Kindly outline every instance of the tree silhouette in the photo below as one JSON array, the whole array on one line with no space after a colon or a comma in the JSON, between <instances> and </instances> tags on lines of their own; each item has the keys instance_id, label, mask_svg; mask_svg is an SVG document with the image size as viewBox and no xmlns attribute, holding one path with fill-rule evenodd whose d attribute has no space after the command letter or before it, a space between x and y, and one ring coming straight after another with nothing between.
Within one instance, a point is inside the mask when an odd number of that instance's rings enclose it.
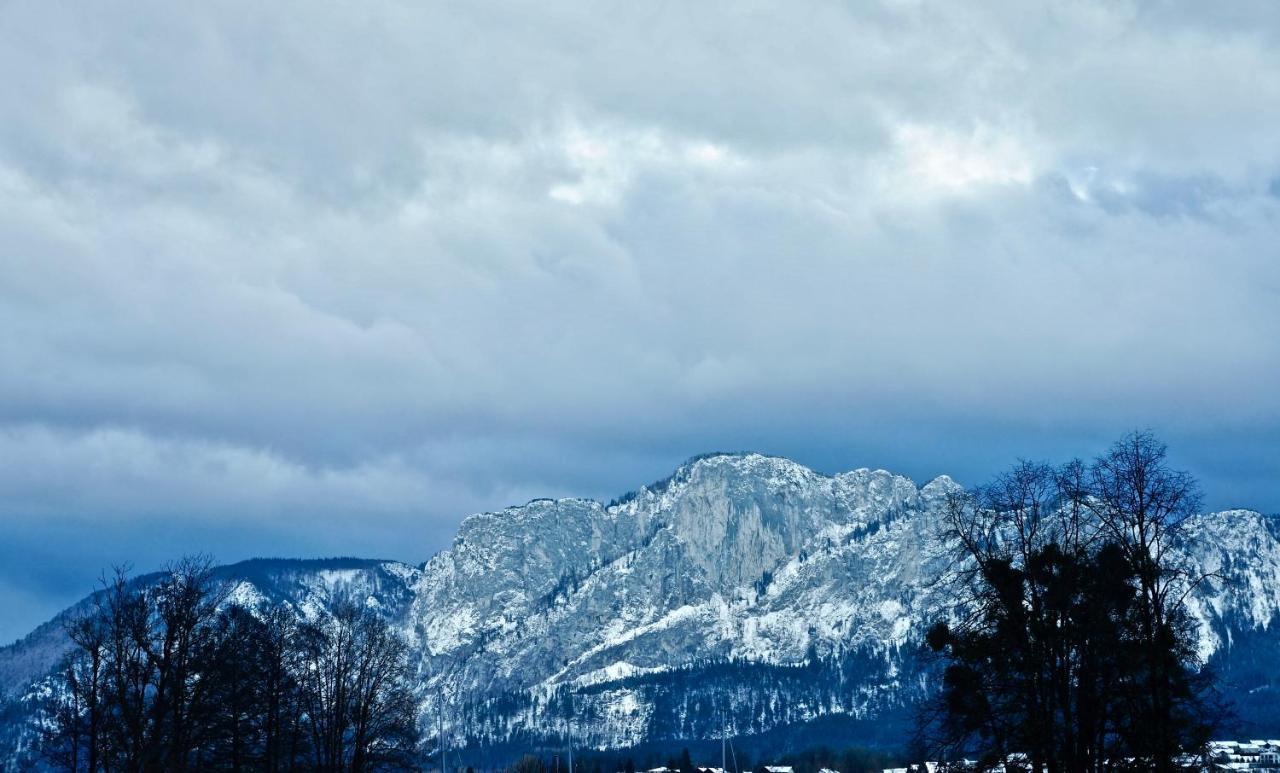
<instances>
[{"instance_id":1,"label":"tree silhouette","mask_svg":"<svg viewBox=\"0 0 1280 773\"><path fill-rule=\"evenodd\" d=\"M951 496L945 512L960 564L952 575L960 602L951 619L937 622L927 633L927 646L945 659L942 690L922 715L922 743L945 758L971 752L985 765L1003 764L1012 754L1025 754L1033 770L1089 771L1129 766L1140 770L1173 771L1178 755L1204 746L1217 715L1210 677L1197 658L1193 631L1181 601L1196 581L1171 564L1169 549L1180 525L1198 503L1194 480L1165 466L1165 448L1148 433L1134 433L1122 439L1089 467L1078 461L1056 468L1024 461L977 491Z\"/></svg>"},{"instance_id":2,"label":"tree silhouette","mask_svg":"<svg viewBox=\"0 0 1280 773\"><path fill-rule=\"evenodd\" d=\"M72 648L59 671L43 716L42 752L54 768L75 771L354 771L412 769L418 733L405 644L380 617L344 602L306 625L298 625L295 611L275 606L252 610L228 602L227 588L214 581L208 558L198 557L175 562L151 582L132 581L122 568L104 582L89 611L67 625Z\"/></svg>"}]
</instances>

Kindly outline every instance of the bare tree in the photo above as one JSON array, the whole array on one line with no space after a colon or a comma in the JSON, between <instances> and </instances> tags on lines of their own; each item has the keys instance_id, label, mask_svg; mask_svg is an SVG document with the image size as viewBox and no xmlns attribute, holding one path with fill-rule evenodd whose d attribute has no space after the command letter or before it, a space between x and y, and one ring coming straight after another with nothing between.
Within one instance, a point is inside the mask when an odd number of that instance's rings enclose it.
<instances>
[{"instance_id":1,"label":"bare tree","mask_svg":"<svg viewBox=\"0 0 1280 773\"><path fill-rule=\"evenodd\" d=\"M345 602L308 625L299 625L297 611L281 607L249 609L228 602L227 586L217 580L207 557L194 557L171 564L158 577L132 581L124 568L105 580L91 610L67 627L74 648L64 663L45 714L44 752L49 763L71 771L308 770L356 772L413 768L418 736L406 644L382 617Z\"/></svg>"},{"instance_id":2,"label":"bare tree","mask_svg":"<svg viewBox=\"0 0 1280 773\"><path fill-rule=\"evenodd\" d=\"M1142 689L1132 691L1131 722L1127 731L1134 754L1160 773L1175 769L1174 761L1187 742L1187 719L1199 726L1209 722L1186 685L1186 664L1199 665L1182 602L1190 588L1205 578L1191 577L1170 561L1170 550L1186 519L1195 513L1202 499L1193 476L1168 467L1166 446L1148 432L1134 432L1126 435L1093 463L1085 504L1096 514L1111 541L1122 549L1134 572L1140 598L1137 610L1138 635L1145 654L1141 662Z\"/></svg>"},{"instance_id":3,"label":"bare tree","mask_svg":"<svg viewBox=\"0 0 1280 773\"><path fill-rule=\"evenodd\" d=\"M406 645L381 617L344 602L330 615L303 632L303 684L307 718L314 748L316 769L324 771L402 769L410 766L417 737L416 706L408 686L409 675Z\"/></svg>"},{"instance_id":4,"label":"bare tree","mask_svg":"<svg viewBox=\"0 0 1280 773\"><path fill-rule=\"evenodd\" d=\"M44 752L50 761L71 771L88 770L93 772L100 768L99 757L102 747L105 665L107 634L98 610L72 618L65 627L73 647L62 660L60 672L62 692L56 693L48 710L51 719L42 732Z\"/></svg>"},{"instance_id":5,"label":"bare tree","mask_svg":"<svg viewBox=\"0 0 1280 773\"><path fill-rule=\"evenodd\" d=\"M145 769L180 772L188 770L193 752L206 740L204 733L214 712L219 710L209 699L210 682L202 677L201 659L204 641L213 634L210 629L227 592L213 577L211 559L205 555L182 559L163 570L161 580L147 590L152 616L146 627L137 630L138 643L152 672L153 687L147 722L151 738Z\"/></svg>"}]
</instances>

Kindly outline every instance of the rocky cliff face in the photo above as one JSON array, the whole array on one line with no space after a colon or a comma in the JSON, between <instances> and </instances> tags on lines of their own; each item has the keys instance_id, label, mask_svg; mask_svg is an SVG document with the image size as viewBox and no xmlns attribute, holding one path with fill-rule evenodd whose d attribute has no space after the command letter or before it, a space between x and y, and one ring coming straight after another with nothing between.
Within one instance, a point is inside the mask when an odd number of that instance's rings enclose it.
<instances>
[{"instance_id":1,"label":"rocky cliff face","mask_svg":"<svg viewBox=\"0 0 1280 773\"><path fill-rule=\"evenodd\" d=\"M786 459L754 455L715 455L689 461L667 479L607 505L586 499L543 500L465 519L452 546L417 568L393 562L251 562L223 569L244 603L286 602L308 616L345 595L377 608L400 627L412 645L432 731L441 717L455 747L572 742L597 747L621 747L665 740L786 733L790 743L829 741L833 731L846 741L900 743L906 709L929 689L929 669L915 657L923 631L946 607L945 591L933 583L949 560L938 519L943 499L957 484L942 477L920 488L904 477L866 469L827 477ZM1270 721L1264 707L1280 705L1275 675L1280 668L1280 531L1274 519L1242 510L1197 516L1181 550L1190 567L1216 575L1190 601L1202 629L1201 650L1228 679L1227 692L1244 696L1245 720ZM46 671L62 640L55 624L0 652L0 675L14 695Z\"/></svg>"}]
</instances>

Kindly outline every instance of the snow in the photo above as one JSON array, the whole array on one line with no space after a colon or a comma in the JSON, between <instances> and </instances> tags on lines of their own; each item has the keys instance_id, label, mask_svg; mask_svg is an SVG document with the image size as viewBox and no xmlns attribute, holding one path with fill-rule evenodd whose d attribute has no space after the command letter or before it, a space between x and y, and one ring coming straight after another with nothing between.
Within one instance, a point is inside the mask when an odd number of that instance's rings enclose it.
<instances>
[{"instance_id":1,"label":"snow","mask_svg":"<svg viewBox=\"0 0 1280 773\"><path fill-rule=\"evenodd\" d=\"M600 719L582 741L598 747L635 744L661 734L715 738L725 727L759 734L778 722L835 714L868 718L930 688L928 674L910 670L908 656L929 623L947 614L952 600L933 580L950 566L949 546L940 533L940 506L959 485L943 475L920 487L904 477L866 468L826 477L792 461L758 454L721 454L689 461L663 482L639 489L634 499L609 507L584 499L541 500L465 519L452 546L418 567L388 561L350 569L323 568L294 573L271 589L238 582L232 598L249 606L283 595L306 617L320 616L340 597L352 597L393 621L411 643L417 669L434 691L423 696L424 711L441 698L454 707L501 697L508 706L484 716L484 738L497 742L547 731L557 719L548 707L557 696L572 695L578 713ZM1274 631L1280 615L1280 531L1255 512L1232 511L1193 518L1183 552L1190 568L1223 573L1189 596L1189 610L1201 628L1200 654L1207 659L1244 631ZM764 667L793 668L808 664L815 652L820 660L857 655L857 670L828 694L818 682L782 694L742 676L725 677L713 697L743 708L719 718L703 704L701 713L669 692L677 682L691 695L701 688L699 668L732 660Z\"/></svg>"}]
</instances>

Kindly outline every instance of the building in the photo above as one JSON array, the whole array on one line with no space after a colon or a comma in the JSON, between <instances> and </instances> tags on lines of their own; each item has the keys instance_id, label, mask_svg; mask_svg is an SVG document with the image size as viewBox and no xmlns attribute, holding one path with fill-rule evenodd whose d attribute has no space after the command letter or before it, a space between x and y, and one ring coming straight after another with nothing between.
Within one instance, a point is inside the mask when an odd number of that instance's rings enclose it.
<instances>
[{"instance_id":1,"label":"building","mask_svg":"<svg viewBox=\"0 0 1280 773\"><path fill-rule=\"evenodd\" d=\"M1261 740L1255 739L1246 742L1230 741L1214 741L1209 744L1208 755L1210 771L1256 771L1260 773L1280 773L1280 739Z\"/></svg>"}]
</instances>

